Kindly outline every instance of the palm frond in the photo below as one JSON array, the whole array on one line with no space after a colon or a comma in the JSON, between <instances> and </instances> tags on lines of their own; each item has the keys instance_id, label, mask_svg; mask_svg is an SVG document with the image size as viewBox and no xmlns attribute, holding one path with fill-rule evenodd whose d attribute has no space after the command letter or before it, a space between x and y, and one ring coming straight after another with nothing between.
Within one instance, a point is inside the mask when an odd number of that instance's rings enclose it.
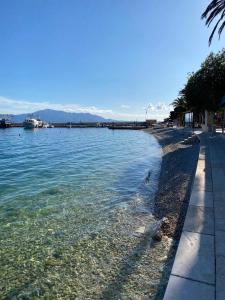
<instances>
[{"instance_id":1,"label":"palm frond","mask_svg":"<svg viewBox=\"0 0 225 300\"><path fill-rule=\"evenodd\" d=\"M212 0L210 4L208 5L206 9L203 13L201 17L203 20L205 17L206 21L205 23L208 28L211 24L215 19L215 18L219 17L219 19L213 29L211 34L209 38L209 45L211 44L213 37L219 25L222 21L225 16L225 0ZM225 25L224 21L221 26L220 26L218 30L219 38L220 38L222 32L225 26Z\"/></svg>"},{"instance_id":2,"label":"palm frond","mask_svg":"<svg viewBox=\"0 0 225 300\"><path fill-rule=\"evenodd\" d=\"M225 26L225 20L220 27L218 31L219 35L219 37L220 37L223 30Z\"/></svg>"},{"instance_id":3,"label":"palm frond","mask_svg":"<svg viewBox=\"0 0 225 300\"><path fill-rule=\"evenodd\" d=\"M215 25L213 30L209 38L209 44L210 46L215 32L219 24L222 20L224 16L225 13L225 11L217 22L216 25Z\"/></svg>"}]
</instances>

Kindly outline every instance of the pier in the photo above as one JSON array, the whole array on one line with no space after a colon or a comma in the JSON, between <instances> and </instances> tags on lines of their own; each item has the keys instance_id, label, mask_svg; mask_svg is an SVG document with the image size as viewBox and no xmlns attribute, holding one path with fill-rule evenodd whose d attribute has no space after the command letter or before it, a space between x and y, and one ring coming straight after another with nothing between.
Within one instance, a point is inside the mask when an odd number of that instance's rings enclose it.
<instances>
[{"instance_id":1,"label":"pier","mask_svg":"<svg viewBox=\"0 0 225 300\"><path fill-rule=\"evenodd\" d=\"M56 128L101 128L105 127L111 129L130 129L137 130L144 129L148 127L148 124L145 122L77 122L65 122L61 123L51 122L52 125ZM13 123L12 122L11 127L23 127L23 123Z\"/></svg>"}]
</instances>

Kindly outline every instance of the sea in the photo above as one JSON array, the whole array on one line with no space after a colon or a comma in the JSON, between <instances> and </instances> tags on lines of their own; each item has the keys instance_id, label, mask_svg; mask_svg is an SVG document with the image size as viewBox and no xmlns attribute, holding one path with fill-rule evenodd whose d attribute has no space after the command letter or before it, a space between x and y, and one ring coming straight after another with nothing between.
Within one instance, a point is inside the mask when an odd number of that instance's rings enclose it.
<instances>
[{"instance_id":1,"label":"sea","mask_svg":"<svg viewBox=\"0 0 225 300\"><path fill-rule=\"evenodd\" d=\"M21 128L0 129L0 299L148 299L152 288L150 269L152 262L141 261L144 255L146 261L150 256L142 251L151 251L149 243L144 250L140 241L145 230L156 222L154 215L154 197L157 190L162 155L160 146L154 137L145 131L131 130L112 130L105 128L51 128L28 130Z\"/></svg>"}]
</instances>

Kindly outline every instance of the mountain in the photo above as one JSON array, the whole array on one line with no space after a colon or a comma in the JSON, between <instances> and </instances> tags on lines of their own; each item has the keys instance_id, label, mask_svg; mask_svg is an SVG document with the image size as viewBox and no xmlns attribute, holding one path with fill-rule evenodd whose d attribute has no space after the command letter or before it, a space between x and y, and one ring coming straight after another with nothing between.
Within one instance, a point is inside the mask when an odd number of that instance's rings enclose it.
<instances>
[{"instance_id":1,"label":"mountain","mask_svg":"<svg viewBox=\"0 0 225 300\"><path fill-rule=\"evenodd\" d=\"M91 114L89 113L73 113L48 109L44 109L46 110L40 110L35 112L31 114L31 113L15 115L10 115L10 118L13 123L21 123L28 117L40 118L41 120L53 123L61 123L72 122L76 123L83 122L109 122L114 120L112 120L106 119L100 116ZM4 116L0 115L0 118Z\"/></svg>"}]
</instances>

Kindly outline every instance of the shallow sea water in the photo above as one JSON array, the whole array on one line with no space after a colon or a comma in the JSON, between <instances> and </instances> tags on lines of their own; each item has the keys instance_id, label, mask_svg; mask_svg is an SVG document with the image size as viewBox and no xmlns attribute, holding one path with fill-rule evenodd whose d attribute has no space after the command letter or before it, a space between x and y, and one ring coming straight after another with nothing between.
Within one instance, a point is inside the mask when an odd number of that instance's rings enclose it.
<instances>
[{"instance_id":1,"label":"shallow sea water","mask_svg":"<svg viewBox=\"0 0 225 300\"><path fill-rule=\"evenodd\" d=\"M142 131L113 131L106 129L48 129L28 130L12 128L0 131L0 298L7 299L149 299L156 291L163 265L163 258L171 241L151 245L150 239L137 233L137 228L150 226L156 222L152 214L154 207L154 197L157 187L161 161L161 148L152 136Z\"/></svg>"}]
</instances>

